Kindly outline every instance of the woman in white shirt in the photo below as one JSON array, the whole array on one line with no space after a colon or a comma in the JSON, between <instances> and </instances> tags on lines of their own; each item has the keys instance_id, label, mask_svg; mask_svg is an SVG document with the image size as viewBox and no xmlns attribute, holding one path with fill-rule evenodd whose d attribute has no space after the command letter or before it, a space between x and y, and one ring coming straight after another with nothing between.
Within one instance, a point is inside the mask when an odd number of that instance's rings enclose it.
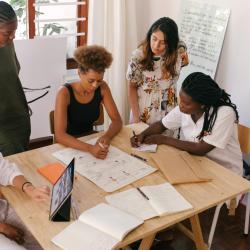
<instances>
[{"instance_id":1,"label":"woman in white shirt","mask_svg":"<svg viewBox=\"0 0 250 250\"><path fill-rule=\"evenodd\" d=\"M35 250L42 249L40 246L29 232L24 226L13 210L4 198L0 192L0 249L9 250L21 250L30 249ZM0 153L0 185L5 186L11 185L19 189L25 193L31 198L36 201L46 201L49 197L49 188L45 186L37 188L33 186L31 182L27 181L16 165L5 160ZM19 245L22 244L23 246Z\"/></svg>"},{"instance_id":2,"label":"woman in white shirt","mask_svg":"<svg viewBox=\"0 0 250 250\"><path fill-rule=\"evenodd\" d=\"M170 112L160 121L153 124L140 134L131 138L131 144L137 147L140 143L157 144L164 144L169 145L196 155L205 155L209 158L215 161L239 175L242 175L243 167L242 155L238 139L237 127L238 117L238 113L236 109L236 105L231 102L230 95L220 88L216 82L209 76L199 72L191 73L184 81L180 93L180 102L178 106ZM180 128L181 139L177 139L160 134L167 129L176 129Z\"/></svg>"}]
</instances>

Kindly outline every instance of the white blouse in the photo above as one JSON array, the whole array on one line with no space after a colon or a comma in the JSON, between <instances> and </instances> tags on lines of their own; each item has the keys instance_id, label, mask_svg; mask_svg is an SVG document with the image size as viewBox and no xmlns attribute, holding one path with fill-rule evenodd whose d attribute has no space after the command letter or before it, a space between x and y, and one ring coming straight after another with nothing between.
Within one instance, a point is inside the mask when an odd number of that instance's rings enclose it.
<instances>
[{"instance_id":1,"label":"white blouse","mask_svg":"<svg viewBox=\"0 0 250 250\"><path fill-rule=\"evenodd\" d=\"M0 185L6 186L8 185L12 185L13 183L13 179L17 176L23 175L19 169L18 168L16 164L12 163L11 163L7 160L3 158L2 154L0 152Z\"/></svg>"},{"instance_id":2,"label":"white blouse","mask_svg":"<svg viewBox=\"0 0 250 250\"><path fill-rule=\"evenodd\" d=\"M243 171L243 165L242 154L239 143L238 138L237 125L234 120L236 119L234 110L228 106L221 106L218 110L217 117L211 133L203 137L203 141L216 147L206 154L207 157L211 159L239 175L242 175ZM181 128L181 139L194 142L198 142L197 136L199 135L202 129L204 120L204 114L195 124L190 115L182 113L178 106L165 116L162 120L164 126L169 129L174 129Z\"/></svg>"}]
</instances>

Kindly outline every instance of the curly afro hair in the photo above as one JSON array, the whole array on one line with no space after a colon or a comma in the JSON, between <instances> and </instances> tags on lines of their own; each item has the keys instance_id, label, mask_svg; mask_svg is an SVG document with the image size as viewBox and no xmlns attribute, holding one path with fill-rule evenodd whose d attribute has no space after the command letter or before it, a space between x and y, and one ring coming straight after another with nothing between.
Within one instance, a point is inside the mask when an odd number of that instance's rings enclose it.
<instances>
[{"instance_id":1,"label":"curly afro hair","mask_svg":"<svg viewBox=\"0 0 250 250\"><path fill-rule=\"evenodd\" d=\"M90 46L81 46L79 47L75 50L74 57L78 64L79 69L84 73L91 69L97 72L104 72L106 68L107 68L111 65L113 58L111 53L107 51L104 47L96 45L92 45Z\"/></svg>"}]
</instances>

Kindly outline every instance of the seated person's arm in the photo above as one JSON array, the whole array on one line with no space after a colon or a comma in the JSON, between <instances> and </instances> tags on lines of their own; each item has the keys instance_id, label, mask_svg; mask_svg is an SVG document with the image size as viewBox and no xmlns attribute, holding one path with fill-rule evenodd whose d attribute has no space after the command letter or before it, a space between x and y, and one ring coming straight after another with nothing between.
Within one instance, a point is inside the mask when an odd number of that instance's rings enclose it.
<instances>
[{"instance_id":1,"label":"seated person's arm","mask_svg":"<svg viewBox=\"0 0 250 250\"><path fill-rule=\"evenodd\" d=\"M119 113L115 103L112 96L111 92L107 84L108 83L103 82L103 83L101 86L101 91L103 99L103 103L106 110L111 120L111 123L108 129L103 136L98 139L98 141L104 145L106 145L108 146L113 137L121 130L122 126L122 121Z\"/></svg>"},{"instance_id":2,"label":"seated person's arm","mask_svg":"<svg viewBox=\"0 0 250 250\"><path fill-rule=\"evenodd\" d=\"M173 138L168 136L157 134L155 135L151 135L146 137L143 142L150 144L159 144L157 145L163 144L167 145L172 146L178 149L183 150L195 155L199 155L201 156L205 155L210 151L215 148L214 146L207 143L202 140L199 142L195 142L185 141Z\"/></svg>"},{"instance_id":3,"label":"seated person's arm","mask_svg":"<svg viewBox=\"0 0 250 250\"><path fill-rule=\"evenodd\" d=\"M166 127L162 124L162 120L150 125L150 126L140 134L136 135L131 138L131 143L133 147L136 147L140 145L140 143L155 144L159 144L157 145L163 144L175 147L176 148L186 151L192 154L199 155L204 155L206 154L214 148L214 146L207 143L202 140L199 142L193 142L185 141L166 136L161 134L166 130Z\"/></svg>"},{"instance_id":4,"label":"seated person's arm","mask_svg":"<svg viewBox=\"0 0 250 250\"><path fill-rule=\"evenodd\" d=\"M43 201L48 199L50 190L47 186L41 187L34 187L31 182L27 181L27 180L19 170L17 166L13 163L11 163L0 156L0 185L7 186L7 185L11 185L27 194L28 196L37 201Z\"/></svg>"},{"instance_id":5,"label":"seated person's arm","mask_svg":"<svg viewBox=\"0 0 250 250\"><path fill-rule=\"evenodd\" d=\"M131 144L133 147L137 147L140 146L141 143L144 143L146 138L151 136L152 135L158 135L164 132L166 129L163 125L161 121L159 121L152 124L146 129L141 133L137 135L134 135L130 140ZM148 143L151 144L153 143Z\"/></svg>"},{"instance_id":6,"label":"seated person's arm","mask_svg":"<svg viewBox=\"0 0 250 250\"><path fill-rule=\"evenodd\" d=\"M8 185L12 185L18 189L22 190L24 192L33 199L37 201L43 201L48 199L50 190L47 186L37 188L35 187L29 182L27 180L21 173L16 165L12 163L10 163L6 160L0 155L0 185L6 186ZM24 241L24 234L22 230L14 226L7 223L0 223L0 232L10 239L15 241L19 244L22 244Z\"/></svg>"},{"instance_id":7,"label":"seated person's arm","mask_svg":"<svg viewBox=\"0 0 250 250\"><path fill-rule=\"evenodd\" d=\"M24 242L24 232L20 229L14 226L7 223L0 223L0 233L3 234L8 238L15 241L19 244L23 244Z\"/></svg>"},{"instance_id":8,"label":"seated person's arm","mask_svg":"<svg viewBox=\"0 0 250 250\"><path fill-rule=\"evenodd\" d=\"M55 113L55 138L57 142L67 146L73 148L80 150L89 152L93 155L98 158L104 159L106 157L107 153L107 149L105 149L101 148L98 144L94 145L91 145L87 143L83 142L79 140L73 136L67 133L67 108L69 104L70 100L70 95L66 87L62 87L59 91L56 98Z\"/></svg>"}]
</instances>

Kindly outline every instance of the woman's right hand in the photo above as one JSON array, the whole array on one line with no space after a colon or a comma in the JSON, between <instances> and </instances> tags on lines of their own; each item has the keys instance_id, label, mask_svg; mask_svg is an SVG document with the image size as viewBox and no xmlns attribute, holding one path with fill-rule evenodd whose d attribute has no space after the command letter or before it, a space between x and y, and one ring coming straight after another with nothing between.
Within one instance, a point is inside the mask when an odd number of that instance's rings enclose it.
<instances>
[{"instance_id":1,"label":"woman's right hand","mask_svg":"<svg viewBox=\"0 0 250 250\"><path fill-rule=\"evenodd\" d=\"M143 143L144 139L144 135L141 133L142 134L134 135L134 136L130 138L131 146L134 147L138 147Z\"/></svg>"},{"instance_id":2,"label":"woman's right hand","mask_svg":"<svg viewBox=\"0 0 250 250\"><path fill-rule=\"evenodd\" d=\"M24 232L20 229L9 224L5 223L1 224L1 230L0 232L6 236L8 238L15 241L19 244L23 244L24 242Z\"/></svg>"},{"instance_id":3,"label":"woman's right hand","mask_svg":"<svg viewBox=\"0 0 250 250\"><path fill-rule=\"evenodd\" d=\"M105 159L108 153L108 147L101 147L98 143L94 145L91 145L90 152L91 154L97 158L101 159Z\"/></svg>"}]
</instances>

